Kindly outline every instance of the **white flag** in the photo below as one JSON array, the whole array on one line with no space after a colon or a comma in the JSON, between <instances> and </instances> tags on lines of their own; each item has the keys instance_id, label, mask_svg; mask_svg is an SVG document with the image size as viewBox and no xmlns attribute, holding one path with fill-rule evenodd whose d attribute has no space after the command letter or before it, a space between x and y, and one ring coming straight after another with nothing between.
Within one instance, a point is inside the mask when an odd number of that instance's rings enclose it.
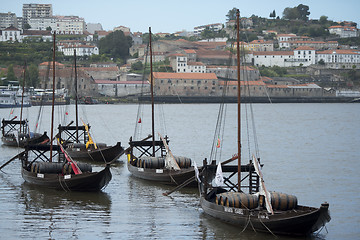
<instances>
[{"instance_id":1,"label":"white flag","mask_svg":"<svg viewBox=\"0 0 360 240\"><path fill-rule=\"evenodd\" d=\"M194 160L194 165L195 175L198 182L200 183L201 181L199 177L199 171L196 163Z\"/></svg>"},{"instance_id":2,"label":"white flag","mask_svg":"<svg viewBox=\"0 0 360 240\"><path fill-rule=\"evenodd\" d=\"M224 182L222 170L221 164L220 161L217 167L215 179L215 186L223 186L224 184Z\"/></svg>"}]
</instances>

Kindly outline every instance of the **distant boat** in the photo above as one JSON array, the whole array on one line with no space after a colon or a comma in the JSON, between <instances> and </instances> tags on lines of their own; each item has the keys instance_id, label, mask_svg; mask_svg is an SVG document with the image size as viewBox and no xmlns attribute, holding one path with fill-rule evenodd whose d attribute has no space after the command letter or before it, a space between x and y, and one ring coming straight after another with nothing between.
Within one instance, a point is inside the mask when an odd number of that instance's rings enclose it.
<instances>
[{"instance_id":1,"label":"distant boat","mask_svg":"<svg viewBox=\"0 0 360 240\"><path fill-rule=\"evenodd\" d=\"M23 120L17 120L15 117L9 120L2 119L1 131L2 133L2 141L3 145L17 147L23 147L27 144L46 144L50 141L45 131L43 134L31 132L29 130L28 121L27 119Z\"/></svg>"},{"instance_id":2,"label":"distant boat","mask_svg":"<svg viewBox=\"0 0 360 240\"><path fill-rule=\"evenodd\" d=\"M23 100L23 105L22 102L22 90L14 87L9 87L5 88L0 88L0 108L14 108L27 107L31 107L30 96L26 93L24 93Z\"/></svg>"},{"instance_id":3,"label":"distant boat","mask_svg":"<svg viewBox=\"0 0 360 240\"><path fill-rule=\"evenodd\" d=\"M174 156L167 145L169 141L167 137L163 138L159 133L160 139L155 141L154 118L153 77L152 64L151 32L151 27L149 30L150 65L150 67L152 111L152 134L140 141L136 141L130 138L128 151L128 159L127 166L130 173L134 176L141 179L162 183L174 185L180 185L188 181L196 184L193 178L195 174L191 159L186 157ZM138 123L140 123L142 119L138 119Z\"/></svg>"},{"instance_id":4,"label":"distant boat","mask_svg":"<svg viewBox=\"0 0 360 240\"><path fill-rule=\"evenodd\" d=\"M24 69L24 73L23 84L22 89L17 91L21 93L19 97L16 93L13 96L15 100L15 104L20 104L20 119L18 120L16 116L11 119L7 120L3 119L1 127L2 137L2 143L8 146L23 147L27 144L44 144L48 143L49 139L46 133L42 134L31 132L28 123L27 119L24 120L22 115L23 111L23 107L29 104L28 100L28 96L25 92L26 68L26 63L25 61ZM9 113L12 114L14 109Z\"/></svg>"},{"instance_id":5,"label":"distant boat","mask_svg":"<svg viewBox=\"0 0 360 240\"><path fill-rule=\"evenodd\" d=\"M261 171L260 159L254 155L247 164L241 164L241 120L240 122L241 104L238 100L238 121L237 125L238 135L237 143L238 153L231 159L222 163L217 164L215 159L209 165L205 158L200 176L201 177L199 185L200 193L200 205L206 214L230 224L238 227L239 232L247 229L262 232L267 232L272 234L295 235L308 235L324 227L326 223L330 221L329 208L329 204L325 202L318 208L298 205L297 198L292 195L275 192L270 192L266 189ZM239 11L237 11L237 33L238 95L239 101L241 91L240 84L240 61L239 30ZM228 165L234 158L238 160L237 165Z\"/></svg>"}]
</instances>

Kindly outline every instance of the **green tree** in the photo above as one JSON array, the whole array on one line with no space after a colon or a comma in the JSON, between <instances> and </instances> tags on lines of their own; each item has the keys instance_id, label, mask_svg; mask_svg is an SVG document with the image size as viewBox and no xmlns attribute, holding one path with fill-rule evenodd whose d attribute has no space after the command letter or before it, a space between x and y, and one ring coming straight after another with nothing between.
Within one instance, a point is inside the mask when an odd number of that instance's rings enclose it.
<instances>
[{"instance_id":1,"label":"green tree","mask_svg":"<svg viewBox=\"0 0 360 240\"><path fill-rule=\"evenodd\" d=\"M37 86L40 80L39 78L39 74L38 67L34 64L30 64L29 68L28 66L26 77L27 75L26 82L26 86L34 87L38 87Z\"/></svg>"},{"instance_id":2,"label":"green tree","mask_svg":"<svg viewBox=\"0 0 360 240\"><path fill-rule=\"evenodd\" d=\"M142 62L138 61L134 63L131 65L131 70L136 70L134 71L138 70L142 70L143 69L143 65Z\"/></svg>"},{"instance_id":3,"label":"green tree","mask_svg":"<svg viewBox=\"0 0 360 240\"><path fill-rule=\"evenodd\" d=\"M30 29L31 28L31 24L30 26L27 22L25 25L24 23L23 29L26 30Z\"/></svg>"},{"instance_id":4,"label":"green tree","mask_svg":"<svg viewBox=\"0 0 360 240\"><path fill-rule=\"evenodd\" d=\"M124 60L129 57L129 49L132 45L132 41L131 37L126 37L122 31L115 31L100 40L99 45L100 54L105 54L112 58L117 59L122 59Z\"/></svg>"},{"instance_id":5,"label":"green tree","mask_svg":"<svg viewBox=\"0 0 360 240\"><path fill-rule=\"evenodd\" d=\"M320 17L319 22L322 26L323 25L327 24L328 20L328 17L323 15L323 16Z\"/></svg>"},{"instance_id":6,"label":"green tree","mask_svg":"<svg viewBox=\"0 0 360 240\"><path fill-rule=\"evenodd\" d=\"M298 11L299 15L299 19L306 21L308 20L308 16L310 15L309 8L309 6L301 4L299 4L296 8Z\"/></svg>"},{"instance_id":7,"label":"green tree","mask_svg":"<svg viewBox=\"0 0 360 240\"><path fill-rule=\"evenodd\" d=\"M307 21L308 19L309 14L310 16L309 7L306 5L300 4L296 7L292 8L288 7L284 9L283 13L283 17L284 19L293 20L300 20Z\"/></svg>"},{"instance_id":8,"label":"green tree","mask_svg":"<svg viewBox=\"0 0 360 240\"><path fill-rule=\"evenodd\" d=\"M47 31L51 31L52 29L49 25L46 29Z\"/></svg>"},{"instance_id":9,"label":"green tree","mask_svg":"<svg viewBox=\"0 0 360 240\"><path fill-rule=\"evenodd\" d=\"M269 17L275 19L276 18L276 14L274 9L273 12L270 13Z\"/></svg>"},{"instance_id":10,"label":"green tree","mask_svg":"<svg viewBox=\"0 0 360 240\"><path fill-rule=\"evenodd\" d=\"M9 81L17 81L17 79L14 72L13 66L12 64L8 67L7 72L7 78L5 82L6 86L7 85Z\"/></svg>"},{"instance_id":11,"label":"green tree","mask_svg":"<svg viewBox=\"0 0 360 240\"><path fill-rule=\"evenodd\" d=\"M288 7L284 9L283 14L283 19L292 20L299 19L299 13L297 9L296 8L292 8Z\"/></svg>"},{"instance_id":12,"label":"green tree","mask_svg":"<svg viewBox=\"0 0 360 240\"><path fill-rule=\"evenodd\" d=\"M226 14L227 20L228 21L232 20L236 20L236 18L237 8L234 7L233 9L229 10L227 16Z\"/></svg>"}]
</instances>

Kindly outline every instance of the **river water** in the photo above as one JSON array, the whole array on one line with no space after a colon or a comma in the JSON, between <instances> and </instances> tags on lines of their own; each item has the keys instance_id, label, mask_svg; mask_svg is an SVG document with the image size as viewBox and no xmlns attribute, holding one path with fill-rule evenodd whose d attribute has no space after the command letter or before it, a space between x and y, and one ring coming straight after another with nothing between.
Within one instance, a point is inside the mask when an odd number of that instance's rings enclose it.
<instances>
[{"instance_id":1,"label":"river water","mask_svg":"<svg viewBox=\"0 0 360 240\"><path fill-rule=\"evenodd\" d=\"M0 172L0 230L2 239L209 239L276 239L270 234L263 234L247 231L225 224L204 214L199 205L199 197L197 189L183 189L168 196L161 195L173 187L149 183L132 177L126 167L126 160L123 155L118 163L111 168L113 178L105 190L99 193L88 193L66 192L38 188L24 183L20 173L20 161L14 161ZM257 138L262 161L264 177L267 189L297 195L299 204L319 207L321 203L326 201L330 203L331 222L314 238L323 239L360 239L360 176L360 104L255 104L252 109L255 116ZM162 104L157 106L155 120L162 119L156 131L169 136L171 149L174 155L190 156L200 166L204 157L209 159L219 104ZM137 121L138 104L120 104L118 105L80 105L80 118L91 124L92 134L96 142L104 142L111 145L119 141L126 147L130 136L134 135L135 125ZM227 104L226 127L224 133L222 156L223 160L230 158L236 151L236 104ZM143 137L150 133L150 106L146 105L143 109L142 122L138 128ZM58 108L55 112L55 120L71 120L74 116L74 106ZM0 164L2 164L21 150L12 148L0 145ZM50 108L45 106L40 126L41 131L47 130L50 137ZM38 116L39 107L31 107L24 110L23 115L28 118L32 129ZM19 115L18 109L11 115L9 109L0 109L0 119ZM248 154L247 147L243 147L245 160ZM282 239L292 239L287 237L278 237Z\"/></svg>"}]
</instances>

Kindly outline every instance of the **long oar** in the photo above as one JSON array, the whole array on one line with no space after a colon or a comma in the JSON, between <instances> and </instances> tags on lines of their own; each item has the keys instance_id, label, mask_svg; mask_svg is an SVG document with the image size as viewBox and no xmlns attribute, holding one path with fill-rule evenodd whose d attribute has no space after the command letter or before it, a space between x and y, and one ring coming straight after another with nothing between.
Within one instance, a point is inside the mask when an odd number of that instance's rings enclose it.
<instances>
[{"instance_id":1,"label":"long oar","mask_svg":"<svg viewBox=\"0 0 360 240\"><path fill-rule=\"evenodd\" d=\"M163 193L164 196L167 196L176 191L186 186L192 182L195 181L195 174L194 176L188 179L184 182L173 189L167 192Z\"/></svg>"},{"instance_id":2,"label":"long oar","mask_svg":"<svg viewBox=\"0 0 360 240\"><path fill-rule=\"evenodd\" d=\"M22 152L21 152L9 160L0 167L0 170L11 162L16 159L20 156L26 152L24 151Z\"/></svg>"}]
</instances>

